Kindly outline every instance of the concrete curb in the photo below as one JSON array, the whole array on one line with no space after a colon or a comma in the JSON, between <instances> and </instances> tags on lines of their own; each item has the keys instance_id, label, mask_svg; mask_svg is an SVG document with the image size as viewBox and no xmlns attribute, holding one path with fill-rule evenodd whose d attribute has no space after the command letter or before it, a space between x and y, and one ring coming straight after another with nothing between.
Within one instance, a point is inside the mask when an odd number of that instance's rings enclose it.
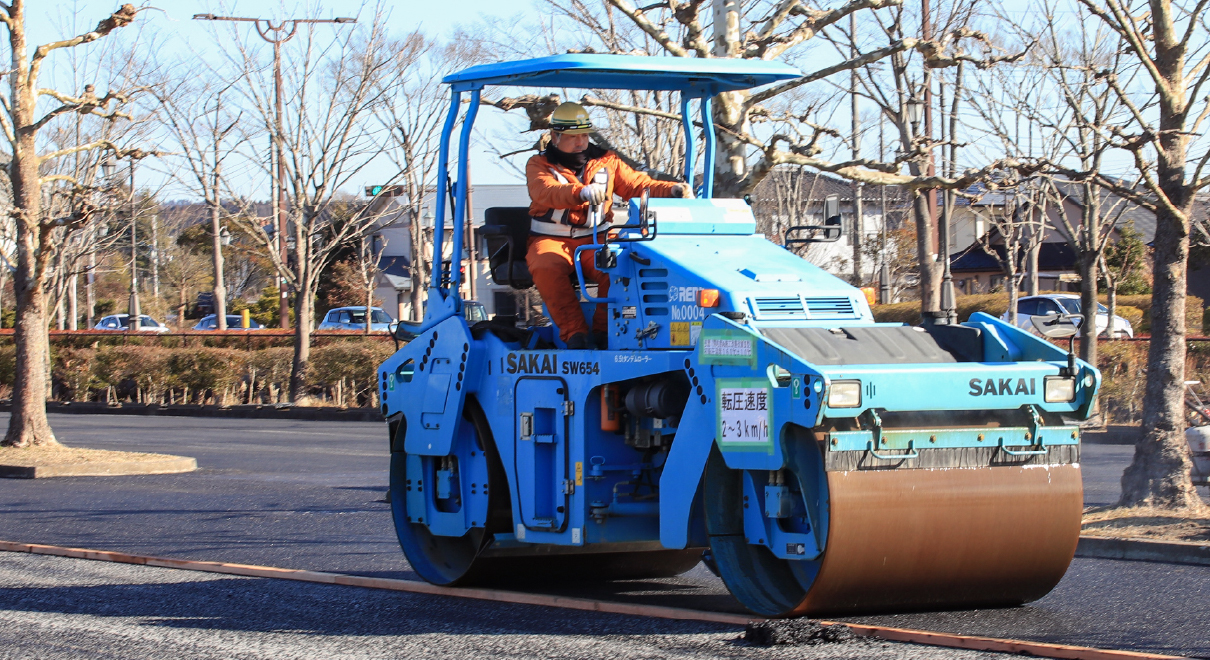
<instances>
[{"instance_id":1,"label":"concrete curb","mask_svg":"<svg viewBox=\"0 0 1210 660\"><path fill-rule=\"evenodd\" d=\"M88 476L122 476L185 473L197 470L196 458L176 456L157 460L77 463L37 466L24 466L0 465L0 478L18 478L31 479L57 477Z\"/></svg>"},{"instance_id":2,"label":"concrete curb","mask_svg":"<svg viewBox=\"0 0 1210 660\"><path fill-rule=\"evenodd\" d=\"M1186 542L1158 541L1102 537L1080 536L1075 557L1141 561L1210 566L1210 545Z\"/></svg>"},{"instance_id":3,"label":"concrete curb","mask_svg":"<svg viewBox=\"0 0 1210 660\"><path fill-rule=\"evenodd\" d=\"M61 414L84 414L199 417L246 419L284 419L318 421L383 422L384 418L379 410L367 408L346 409L318 407L280 407L269 405L240 405L227 407L187 405L130 404L108 405L102 402L47 402L47 412ZM0 403L0 412L11 412L11 402L4 401Z\"/></svg>"}]
</instances>

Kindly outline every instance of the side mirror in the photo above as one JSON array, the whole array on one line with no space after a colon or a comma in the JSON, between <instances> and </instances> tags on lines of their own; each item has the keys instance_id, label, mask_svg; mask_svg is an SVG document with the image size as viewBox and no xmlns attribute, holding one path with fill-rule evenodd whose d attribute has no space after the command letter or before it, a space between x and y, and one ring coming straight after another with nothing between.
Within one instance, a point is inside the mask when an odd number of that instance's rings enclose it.
<instances>
[{"instance_id":1,"label":"side mirror","mask_svg":"<svg viewBox=\"0 0 1210 660\"><path fill-rule=\"evenodd\" d=\"M404 321L394 321L390 330L393 337L399 341L408 342L417 337L420 333L421 324Z\"/></svg>"},{"instance_id":2,"label":"side mirror","mask_svg":"<svg viewBox=\"0 0 1210 660\"><path fill-rule=\"evenodd\" d=\"M794 244L836 242L842 237L842 218L840 212L840 203L838 195L828 195L824 201L824 221L822 225L790 227L786 230L783 243L788 247ZM800 236L805 232L807 236Z\"/></svg>"},{"instance_id":3,"label":"side mirror","mask_svg":"<svg viewBox=\"0 0 1210 660\"><path fill-rule=\"evenodd\" d=\"M1044 316L1031 316L1031 322L1040 335L1050 339L1060 339L1074 336L1078 331L1076 320L1083 319L1078 315L1049 314Z\"/></svg>"},{"instance_id":4,"label":"side mirror","mask_svg":"<svg viewBox=\"0 0 1210 660\"><path fill-rule=\"evenodd\" d=\"M840 203L838 195L833 194L826 197L824 201L824 216L825 220L824 224L830 226L837 226L841 225Z\"/></svg>"}]
</instances>

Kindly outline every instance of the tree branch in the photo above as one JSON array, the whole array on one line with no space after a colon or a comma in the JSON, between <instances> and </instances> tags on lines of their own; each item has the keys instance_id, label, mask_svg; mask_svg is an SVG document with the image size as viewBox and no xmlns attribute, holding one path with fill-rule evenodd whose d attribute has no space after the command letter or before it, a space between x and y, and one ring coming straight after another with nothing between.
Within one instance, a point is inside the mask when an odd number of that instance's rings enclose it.
<instances>
[{"instance_id":1,"label":"tree branch","mask_svg":"<svg viewBox=\"0 0 1210 660\"><path fill-rule=\"evenodd\" d=\"M673 40L664 29L656 25L649 19L644 11L635 7L627 0L606 0L625 15L669 53L679 57L689 57L691 53Z\"/></svg>"},{"instance_id":2,"label":"tree branch","mask_svg":"<svg viewBox=\"0 0 1210 660\"><path fill-rule=\"evenodd\" d=\"M137 15L139 11L131 4L124 4L108 17L100 21L94 30L72 38L38 46L35 50L30 62L30 73L28 79L30 85L35 85L42 61L54 50L71 47L95 41L106 36L114 30L129 25Z\"/></svg>"},{"instance_id":3,"label":"tree branch","mask_svg":"<svg viewBox=\"0 0 1210 660\"><path fill-rule=\"evenodd\" d=\"M746 55L766 60L775 59L791 48L814 37L818 32L829 26L862 9L876 9L902 5L902 0L854 0L840 7L829 10L809 10L796 0L792 0L784 5L785 16L774 22L778 15L774 14L754 37L755 44L746 47ZM788 35L781 37L774 36L773 32L788 15L803 16L805 20L791 31ZM778 13L784 9L779 6Z\"/></svg>"},{"instance_id":4,"label":"tree branch","mask_svg":"<svg viewBox=\"0 0 1210 660\"><path fill-rule=\"evenodd\" d=\"M816 71L799 78L778 84L751 95L748 100L748 104L757 104L784 93L805 84L825 78L841 71L856 69L877 61L896 53L916 48L919 40L912 38L906 38L887 46Z\"/></svg>"}]
</instances>

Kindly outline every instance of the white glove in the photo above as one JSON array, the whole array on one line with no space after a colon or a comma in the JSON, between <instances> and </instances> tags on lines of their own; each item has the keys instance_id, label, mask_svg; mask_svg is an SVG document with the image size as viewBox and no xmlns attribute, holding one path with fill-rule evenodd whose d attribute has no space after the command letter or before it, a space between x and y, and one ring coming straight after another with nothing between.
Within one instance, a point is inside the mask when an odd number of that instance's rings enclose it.
<instances>
[{"instance_id":1,"label":"white glove","mask_svg":"<svg viewBox=\"0 0 1210 660\"><path fill-rule=\"evenodd\" d=\"M586 186L580 191L579 196L581 200L596 205L603 204L608 198L608 192L606 184L597 183L593 183Z\"/></svg>"},{"instance_id":2,"label":"white glove","mask_svg":"<svg viewBox=\"0 0 1210 660\"><path fill-rule=\"evenodd\" d=\"M686 184L682 183L678 183L671 188L670 196L674 198L689 198L693 197L690 187Z\"/></svg>"}]
</instances>

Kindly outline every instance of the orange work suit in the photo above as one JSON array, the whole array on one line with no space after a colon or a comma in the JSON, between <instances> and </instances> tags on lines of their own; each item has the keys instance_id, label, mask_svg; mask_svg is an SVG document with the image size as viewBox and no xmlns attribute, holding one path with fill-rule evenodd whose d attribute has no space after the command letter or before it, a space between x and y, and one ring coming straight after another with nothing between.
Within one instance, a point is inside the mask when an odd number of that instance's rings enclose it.
<instances>
[{"instance_id":1,"label":"orange work suit","mask_svg":"<svg viewBox=\"0 0 1210 660\"><path fill-rule=\"evenodd\" d=\"M589 222L590 205L578 197L586 184L569 168L553 163L541 153L530 158L526 167L528 189L530 196L531 235L528 241L526 260L530 273L564 342L576 334L589 332L589 328L571 283L574 272L572 257L576 247L592 242L593 227ZM639 197L645 188L654 197L669 197L677 182L658 181L632 169L612 152L590 145L582 180L590 182L602 168L608 175L608 199L602 206L602 225L597 227L600 232L608 231L612 218L612 198L615 193L626 199ZM581 259L586 282L597 282L599 297L607 297L610 279L594 267L594 251L585 251ZM606 306L599 303L593 318L592 331L603 332L607 329Z\"/></svg>"},{"instance_id":2,"label":"orange work suit","mask_svg":"<svg viewBox=\"0 0 1210 660\"><path fill-rule=\"evenodd\" d=\"M572 258L576 248L592 242L592 236L580 238L564 238L532 234L528 240L526 262L534 282L560 332L560 338L565 341L576 334L587 333L589 329L578 298L570 283L575 276ZM597 270L594 263L594 251L584 251L580 256L586 284L594 282L598 285L597 297L607 297L609 288L609 276ZM592 331L604 333L607 329L607 314L606 305L598 304L593 316Z\"/></svg>"}]
</instances>

